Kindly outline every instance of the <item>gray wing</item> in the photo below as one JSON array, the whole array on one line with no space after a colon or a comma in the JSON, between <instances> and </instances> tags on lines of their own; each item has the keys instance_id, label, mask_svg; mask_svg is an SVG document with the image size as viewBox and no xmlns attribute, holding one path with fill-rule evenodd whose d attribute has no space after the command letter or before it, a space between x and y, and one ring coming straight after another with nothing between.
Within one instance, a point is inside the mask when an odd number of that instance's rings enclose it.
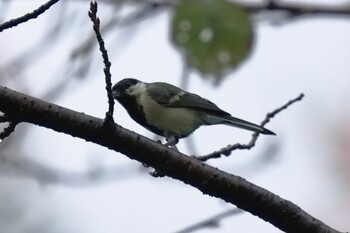
<instances>
[{"instance_id":1,"label":"gray wing","mask_svg":"<svg viewBox=\"0 0 350 233\"><path fill-rule=\"evenodd\" d=\"M177 87L167 83L157 82L158 83L153 83L149 86L149 90L148 94L161 105L171 107L184 107L204 110L215 114L222 115L230 115L230 114L222 110L216 105L210 101L195 94L187 92Z\"/></svg>"}]
</instances>

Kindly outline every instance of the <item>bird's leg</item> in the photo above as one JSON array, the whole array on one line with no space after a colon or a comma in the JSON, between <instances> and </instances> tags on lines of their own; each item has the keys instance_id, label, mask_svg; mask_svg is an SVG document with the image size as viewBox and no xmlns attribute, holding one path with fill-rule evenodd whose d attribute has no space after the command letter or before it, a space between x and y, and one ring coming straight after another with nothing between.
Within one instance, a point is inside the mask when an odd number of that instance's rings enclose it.
<instances>
[{"instance_id":1,"label":"bird's leg","mask_svg":"<svg viewBox=\"0 0 350 233\"><path fill-rule=\"evenodd\" d=\"M171 136L166 138L167 142L167 143L164 144L164 145L173 149L177 151L179 150L177 149L176 145L179 141L179 139L178 138L174 136Z\"/></svg>"},{"instance_id":2,"label":"bird's leg","mask_svg":"<svg viewBox=\"0 0 350 233\"><path fill-rule=\"evenodd\" d=\"M177 144L179 140L178 138L174 136L171 136L166 138L167 143L163 144L166 146L172 146Z\"/></svg>"}]
</instances>

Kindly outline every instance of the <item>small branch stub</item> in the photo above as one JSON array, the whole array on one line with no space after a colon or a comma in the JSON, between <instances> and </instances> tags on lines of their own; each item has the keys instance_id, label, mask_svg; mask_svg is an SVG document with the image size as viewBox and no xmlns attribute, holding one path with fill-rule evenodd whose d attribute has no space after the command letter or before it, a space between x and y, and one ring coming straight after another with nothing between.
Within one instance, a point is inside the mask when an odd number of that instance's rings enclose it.
<instances>
[{"instance_id":1,"label":"small branch stub","mask_svg":"<svg viewBox=\"0 0 350 233\"><path fill-rule=\"evenodd\" d=\"M4 123L8 122L9 125L5 127L4 128L2 132L0 132L0 142L10 135L13 131L14 133L15 128L19 122L15 120L10 119L10 118L5 115L1 116L0 117L0 123Z\"/></svg>"}]
</instances>

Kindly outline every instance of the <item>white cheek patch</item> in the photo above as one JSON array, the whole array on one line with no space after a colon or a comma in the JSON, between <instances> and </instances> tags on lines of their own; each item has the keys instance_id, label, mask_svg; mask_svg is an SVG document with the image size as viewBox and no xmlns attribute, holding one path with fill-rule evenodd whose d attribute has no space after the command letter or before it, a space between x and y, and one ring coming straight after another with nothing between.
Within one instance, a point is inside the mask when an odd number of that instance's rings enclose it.
<instances>
[{"instance_id":1,"label":"white cheek patch","mask_svg":"<svg viewBox=\"0 0 350 233\"><path fill-rule=\"evenodd\" d=\"M138 84L132 86L128 88L126 92L128 92L126 93L132 96L139 97L144 93L146 92L146 84L141 82L140 83L136 83Z\"/></svg>"}]
</instances>

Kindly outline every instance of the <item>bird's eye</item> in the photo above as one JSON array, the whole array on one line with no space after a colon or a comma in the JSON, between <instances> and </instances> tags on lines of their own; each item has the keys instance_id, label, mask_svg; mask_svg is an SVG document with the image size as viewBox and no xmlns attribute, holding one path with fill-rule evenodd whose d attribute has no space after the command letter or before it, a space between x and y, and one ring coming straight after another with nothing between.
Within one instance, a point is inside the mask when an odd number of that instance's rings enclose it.
<instances>
[{"instance_id":1,"label":"bird's eye","mask_svg":"<svg viewBox=\"0 0 350 233\"><path fill-rule=\"evenodd\" d=\"M123 84L122 82L121 89L124 90L128 90L130 88L131 84L128 82L124 82Z\"/></svg>"}]
</instances>

